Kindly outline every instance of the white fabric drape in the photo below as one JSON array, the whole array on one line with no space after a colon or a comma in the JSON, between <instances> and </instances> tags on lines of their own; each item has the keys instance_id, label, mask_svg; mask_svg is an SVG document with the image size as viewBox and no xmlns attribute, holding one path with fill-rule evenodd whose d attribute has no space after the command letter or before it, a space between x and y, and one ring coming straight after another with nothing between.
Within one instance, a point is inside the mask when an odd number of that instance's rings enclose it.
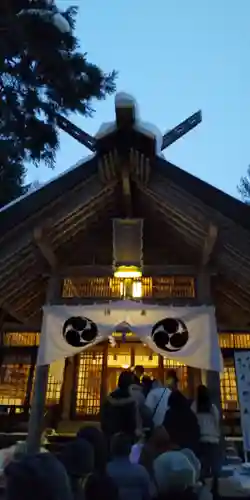
<instances>
[{"instance_id":1,"label":"white fabric drape","mask_svg":"<svg viewBox=\"0 0 250 500\"><path fill-rule=\"evenodd\" d=\"M115 330L119 330L119 325L126 323L135 334L154 351L166 357L194 367L219 371L223 369L222 357L219 346L214 308L210 306L188 307L179 307L150 305L132 301L119 301L108 304L85 306L45 306L38 360L38 364L48 364L76 354L108 338Z\"/></svg>"}]
</instances>

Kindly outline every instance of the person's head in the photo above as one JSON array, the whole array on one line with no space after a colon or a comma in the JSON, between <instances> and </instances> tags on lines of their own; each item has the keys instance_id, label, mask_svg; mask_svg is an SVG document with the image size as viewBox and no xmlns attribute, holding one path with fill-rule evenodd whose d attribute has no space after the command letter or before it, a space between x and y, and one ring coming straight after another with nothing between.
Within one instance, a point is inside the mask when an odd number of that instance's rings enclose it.
<instances>
[{"instance_id":1,"label":"person's head","mask_svg":"<svg viewBox=\"0 0 250 500\"><path fill-rule=\"evenodd\" d=\"M181 453L183 453L188 459L191 464L194 468L195 472L195 477L196 483L198 482L200 478L201 468L201 464L199 460L191 449L187 448L183 448L185 449L181 449Z\"/></svg>"},{"instance_id":2,"label":"person's head","mask_svg":"<svg viewBox=\"0 0 250 500\"><path fill-rule=\"evenodd\" d=\"M118 388L123 391L125 392L128 391L129 387L133 382L134 380L133 373L130 372L132 371L126 370L120 373L118 381Z\"/></svg>"},{"instance_id":3,"label":"person's head","mask_svg":"<svg viewBox=\"0 0 250 500\"><path fill-rule=\"evenodd\" d=\"M117 487L111 477L104 473L96 472L89 475L86 481L84 488L84 496L85 500L119 500L119 492Z\"/></svg>"},{"instance_id":4,"label":"person's head","mask_svg":"<svg viewBox=\"0 0 250 500\"><path fill-rule=\"evenodd\" d=\"M136 377L138 377L138 379L141 379L142 375L143 377L144 371L144 367L141 365L137 365L133 368L135 369L133 370Z\"/></svg>"},{"instance_id":5,"label":"person's head","mask_svg":"<svg viewBox=\"0 0 250 500\"><path fill-rule=\"evenodd\" d=\"M173 390L173 391L178 389L178 382L179 382L176 371L177 370L171 369L169 370L168 371L166 377L166 385L169 389Z\"/></svg>"},{"instance_id":6,"label":"person's head","mask_svg":"<svg viewBox=\"0 0 250 500\"><path fill-rule=\"evenodd\" d=\"M212 404L210 395L209 391L207 387L203 385L199 385L197 389L197 412L200 413L209 413L211 410Z\"/></svg>"},{"instance_id":7,"label":"person's head","mask_svg":"<svg viewBox=\"0 0 250 500\"><path fill-rule=\"evenodd\" d=\"M60 458L70 478L72 488L74 491L78 488L79 482L85 478L89 473L93 472L94 468L94 451L92 445L84 439L78 439L76 438L64 446Z\"/></svg>"},{"instance_id":8,"label":"person's head","mask_svg":"<svg viewBox=\"0 0 250 500\"><path fill-rule=\"evenodd\" d=\"M169 397L168 404L170 409L175 410L181 411L185 411L189 406L188 400L186 398L180 391L177 390L172 392L171 393Z\"/></svg>"},{"instance_id":9,"label":"person's head","mask_svg":"<svg viewBox=\"0 0 250 500\"><path fill-rule=\"evenodd\" d=\"M101 430L96 427L92 426L86 426L79 429L77 434L77 438L86 440L93 447L94 455L94 465L95 469L100 471L105 469L107 460L107 446L106 441L104 435Z\"/></svg>"},{"instance_id":10,"label":"person's head","mask_svg":"<svg viewBox=\"0 0 250 500\"><path fill-rule=\"evenodd\" d=\"M154 449L157 452L162 453L168 450L169 448L170 443L170 439L168 434L164 426L160 426L154 428L148 442Z\"/></svg>"},{"instance_id":11,"label":"person's head","mask_svg":"<svg viewBox=\"0 0 250 500\"><path fill-rule=\"evenodd\" d=\"M111 454L113 458L122 458L129 457L131 450L132 445L131 438L127 435L124 433L116 433L111 440Z\"/></svg>"},{"instance_id":12,"label":"person's head","mask_svg":"<svg viewBox=\"0 0 250 500\"><path fill-rule=\"evenodd\" d=\"M33 455L24 455L18 460L11 461L5 469L4 473L6 482L6 492L5 496L6 500L38 500L72 500L72 493L69 480L65 469L61 463L55 458L53 454L47 453L40 453Z\"/></svg>"},{"instance_id":13,"label":"person's head","mask_svg":"<svg viewBox=\"0 0 250 500\"><path fill-rule=\"evenodd\" d=\"M179 493L184 491L189 488L194 486L196 482L195 479L195 472L194 468L189 461L186 456L179 451L169 451L158 456L154 461L153 466L155 479L159 492L163 494L173 492Z\"/></svg>"}]
</instances>

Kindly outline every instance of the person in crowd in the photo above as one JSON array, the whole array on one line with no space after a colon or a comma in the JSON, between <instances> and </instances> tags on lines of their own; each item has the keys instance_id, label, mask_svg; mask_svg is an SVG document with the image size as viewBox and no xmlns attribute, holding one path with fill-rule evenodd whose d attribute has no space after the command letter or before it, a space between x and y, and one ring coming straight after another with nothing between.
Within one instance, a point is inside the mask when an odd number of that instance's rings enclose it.
<instances>
[{"instance_id":1,"label":"person in crowd","mask_svg":"<svg viewBox=\"0 0 250 500\"><path fill-rule=\"evenodd\" d=\"M71 486L74 496L74 498L78 498L82 489L87 476L94 471L94 451L92 445L84 439L80 439L76 438L64 446L61 453L60 459L66 470L69 477Z\"/></svg>"},{"instance_id":2,"label":"person in crowd","mask_svg":"<svg viewBox=\"0 0 250 500\"><path fill-rule=\"evenodd\" d=\"M100 416L101 428L109 442L113 435L119 432L124 432L133 437L135 436L138 423L138 410L135 401L130 392L130 387L133 382L133 374L129 371L124 371L119 375L118 388L108 396L101 407Z\"/></svg>"},{"instance_id":3,"label":"person in crowd","mask_svg":"<svg viewBox=\"0 0 250 500\"><path fill-rule=\"evenodd\" d=\"M172 391L178 390L178 386L179 380L177 375L176 370L172 369L170 369L167 371L166 382L166 386Z\"/></svg>"},{"instance_id":4,"label":"person in crowd","mask_svg":"<svg viewBox=\"0 0 250 500\"><path fill-rule=\"evenodd\" d=\"M145 397L143 392L143 388L142 384L136 383L133 377L132 383L131 383L129 388L129 392L134 399L138 406L141 407L145 404Z\"/></svg>"},{"instance_id":5,"label":"person in crowd","mask_svg":"<svg viewBox=\"0 0 250 500\"><path fill-rule=\"evenodd\" d=\"M146 399L145 404L149 409L151 413L151 417L153 422L154 427L158 427L162 425L166 412L168 408L168 402L171 391L168 387L163 387L161 383L154 381L153 386L149 393Z\"/></svg>"},{"instance_id":6,"label":"person in crowd","mask_svg":"<svg viewBox=\"0 0 250 500\"><path fill-rule=\"evenodd\" d=\"M143 376L144 374L144 367L141 365L136 365L133 370L134 379L134 383L136 384L140 384Z\"/></svg>"},{"instance_id":7,"label":"person in crowd","mask_svg":"<svg viewBox=\"0 0 250 500\"><path fill-rule=\"evenodd\" d=\"M129 458L131 450L131 441L130 437L123 433L120 433L113 436L111 444L111 460L107 466L107 473L114 481L118 488L120 500L149 500L151 496L151 487L150 478L147 471L142 465L136 464L131 464Z\"/></svg>"},{"instance_id":8,"label":"person in crowd","mask_svg":"<svg viewBox=\"0 0 250 500\"><path fill-rule=\"evenodd\" d=\"M200 431L198 421L195 414L190 407L189 401L185 397L180 391L176 390L170 393L168 402L169 408L165 415L163 424L170 437L170 441L180 447L178 448L189 448L196 454L198 453L199 449Z\"/></svg>"},{"instance_id":9,"label":"person in crowd","mask_svg":"<svg viewBox=\"0 0 250 500\"><path fill-rule=\"evenodd\" d=\"M144 375L142 378L141 384L142 386L142 390L145 398L146 398L152 388L153 382L153 381L148 375Z\"/></svg>"},{"instance_id":10,"label":"person in crowd","mask_svg":"<svg viewBox=\"0 0 250 500\"><path fill-rule=\"evenodd\" d=\"M157 427L153 430L151 435L146 439L141 451L139 459L139 463L145 467L152 478L153 476L153 463L156 458L161 454L165 452L171 450L172 446L170 442L168 433L167 433L165 428L162 425L161 427Z\"/></svg>"},{"instance_id":11,"label":"person in crowd","mask_svg":"<svg viewBox=\"0 0 250 500\"><path fill-rule=\"evenodd\" d=\"M105 437L102 431L96 427L92 426L86 426L79 429L77 436L78 439L84 439L92 445L94 453L94 470L101 472L105 470L107 462L107 445Z\"/></svg>"},{"instance_id":12,"label":"person in crowd","mask_svg":"<svg viewBox=\"0 0 250 500\"><path fill-rule=\"evenodd\" d=\"M199 457L201 461L202 469L202 477L212 477L216 480L218 477L220 470L220 417L218 408L212 403L209 391L207 387L203 385L200 385L197 390L197 397L191 407L197 417L200 430L200 450Z\"/></svg>"},{"instance_id":13,"label":"person in crowd","mask_svg":"<svg viewBox=\"0 0 250 500\"><path fill-rule=\"evenodd\" d=\"M5 500L73 500L72 492L70 487L70 483L65 469L61 463L50 453L41 453L33 455L24 455L18 460L10 462L4 471L5 481L6 486L5 495Z\"/></svg>"},{"instance_id":14,"label":"person in crowd","mask_svg":"<svg viewBox=\"0 0 250 500\"><path fill-rule=\"evenodd\" d=\"M191 464L194 468L195 472L195 483L194 490L197 494L199 500L213 500L213 496L210 491L208 487L205 483L200 481L201 475L201 464L199 460L195 454L190 449L186 448L187 449L182 449L181 452L182 453L186 456Z\"/></svg>"},{"instance_id":15,"label":"person in crowd","mask_svg":"<svg viewBox=\"0 0 250 500\"><path fill-rule=\"evenodd\" d=\"M103 472L95 472L90 474L86 480L84 488L84 500L119 500L119 492L118 488L115 483L110 476Z\"/></svg>"},{"instance_id":16,"label":"person in crowd","mask_svg":"<svg viewBox=\"0 0 250 500\"><path fill-rule=\"evenodd\" d=\"M195 472L194 468L186 456L179 451L169 451L158 456L153 463L154 474L157 492L156 500L180 500L197 500L198 496L194 490L195 482Z\"/></svg>"}]
</instances>

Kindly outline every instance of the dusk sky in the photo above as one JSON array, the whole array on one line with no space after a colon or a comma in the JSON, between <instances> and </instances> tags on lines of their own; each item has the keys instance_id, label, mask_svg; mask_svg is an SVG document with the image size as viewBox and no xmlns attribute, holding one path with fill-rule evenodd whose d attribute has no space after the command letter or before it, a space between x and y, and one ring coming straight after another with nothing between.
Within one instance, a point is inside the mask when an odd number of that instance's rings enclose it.
<instances>
[{"instance_id":1,"label":"dusk sky","mask_svg":"<svg viewBox=\"0 0 250 500\"><path fill-rule=\"evenodd\" d=\"M63 9L70 5L79 5L77 33L81 43L81 50L88 53L89 61L98 65L105 71L118 70L117 90L132 94L137 99L142 120L155 124L163 133L201 108L203 116L202 124L165 151L165 158L187 171L234 196L238 196L236 187L241 175L245 174L250 158L250 58L249 54L250 42L250 0L237 2L225 0L153 0L90 0L57 0L57 5ZM61 145L54 172L43 166L38 169L29 165L29 180L46 181L64 171L89 153L85 148L63 132L61 136ZM96 110L94 118L71 116L72 121L91 134L95 134L102 122L112 121L114 117L114 97L110 96L106 101L94 103Z\"/></svg>"}]
</instances>

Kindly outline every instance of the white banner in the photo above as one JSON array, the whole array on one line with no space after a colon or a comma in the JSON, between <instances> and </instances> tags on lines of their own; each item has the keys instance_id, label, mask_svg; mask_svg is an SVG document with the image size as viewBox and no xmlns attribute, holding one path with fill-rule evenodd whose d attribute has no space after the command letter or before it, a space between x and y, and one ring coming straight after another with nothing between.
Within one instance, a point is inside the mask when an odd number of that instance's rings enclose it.
<instances>
[{"instance_id":1,"label":"white banner","mask_svg":"<svg viewBox=\"0 0 250 500\"><path fill-rule=\"evenodd\" d=\"M219 345L214 308L212 306L186 307L161 306L144 304L137 302L124 300L105 304L86 306L45 306L38 359L38 364L43 365L74 355L108 338L115 331L119 331L119 325L126 323L135 334L154 351L170 359L185 363L189 366L217 371L223 370L223 364Z\"/></svg>"},{"instance_id":2,"label":"white banner","mask_svg":"<svg viewBox=\"0 0 250 500\"><path fill-rule=\"evenodd\" d=\"M250 351L245 350L243 351L235 351L234 355L235 359L235 366L237 382L238 396L239 404L240 408L241 422L243 441L244 451L249 453L250 449Z\"/></svg>"}]
</instances>

